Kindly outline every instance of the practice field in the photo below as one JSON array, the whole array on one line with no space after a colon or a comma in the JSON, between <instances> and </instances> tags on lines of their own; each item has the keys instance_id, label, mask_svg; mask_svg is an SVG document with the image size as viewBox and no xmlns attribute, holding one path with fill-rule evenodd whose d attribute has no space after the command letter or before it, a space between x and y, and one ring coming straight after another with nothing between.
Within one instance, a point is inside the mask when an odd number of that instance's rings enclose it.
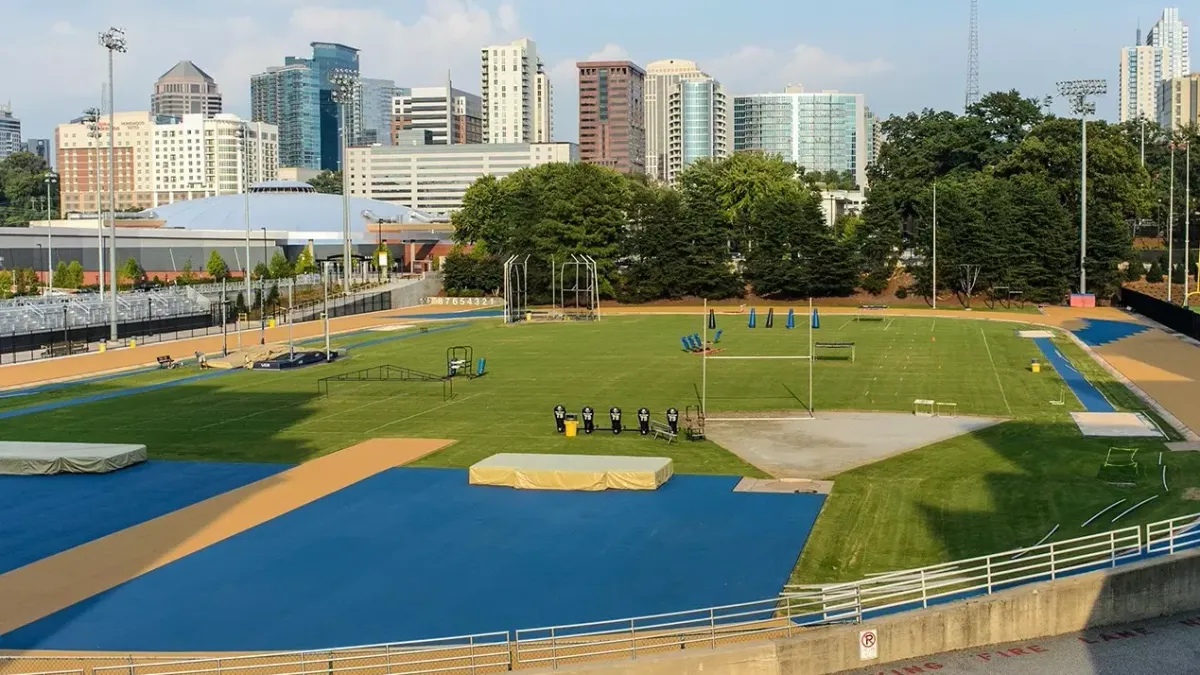
<instances>
[{"instance_id":1,"label":"practice field","mask_svg":"<svg viewBox=\"0 0 1200 675\"><path fill-rule=\"evenodd\" d=\"M819 511L822 496L734 492L735 477L677 476L657 491L577 492L529 491L468 485L464 470L399 468L388 470L0 637L0 649L88 649L108 651L247 651L304 649L418 639L644 615L759 599L778 593Z\"/></svg>"},{"instance_id":2,"label":"practice field","mask_svg":"<svg viewBox=\"0 0 1200 675\"><path fill-rule=\"evenodd\" d=\"M676 473L763 476L762 472L712 442L666 444L630 433L565 438L554 433L551 409L560 404L574 412L591 405L602 419L612 405L623 409L627 426L635 426L635 411L644 405L660 421L666 408L696 405L702 389L700 357L681 351L679 337L701 331L701 316L606 316L601 322L505 326L491 320L438 325L438 331L365 332L336 338L335 346L351 346L347 357L333 364L289 372L237 372L2 421L5 440L135 442L147 445L153 458L297 463L372 437L456 438L458 442L417 462L420 466L462 468L500 451L672 457ZM1155 479L1133 489L1116 488L1095 479L1110 441L1082 438L1066 413L1084 409L1053 371L1030 372L1029 362L1043 356L1032 340L1015 337L1019 324L964 319L884 317L882 321L853 321L851 315L823 314L814 340L855 343L854 362L836 352L815 362L813 401L808 401L807 362L790 360L709 361L707 381L709 411L802 414L810 402L817 410L911 411L914 398L954 402L960 415L983 415L1013 420L835 476L835 486L798 565L795 581L823 581L1003 550L1035 542L1061 520L1060 539L1081 535L1077 524L1115 499L1153 493ZM317 378L388 364L433 373L445 371L446 348L471 344L476 358L485 357L488 373L480 379L455 379L453 398L445 399L440 385L414 382L341 383L327 396L317 395ZM746 316L719 315L721 356L808 355L808 330L801 310L794 330L786 330L780 314L773 328L746 328ZM1200 486L1200 456L1168 452L1172 491L1121 522L1131 524L1194 512L1197 506L1180 498L1184 487ZM1144 410L1144 404L1067 339L1059 337L1053 344L1119 410ZM1122 439L1118 445L1139 447L1148 465L1164 447L1159 441ZM149 373L87 386L113 389L168 375ZM67 388L26 397L34 404L44 395L67 401L78 393Z\"/></svg>"}]
</instances>

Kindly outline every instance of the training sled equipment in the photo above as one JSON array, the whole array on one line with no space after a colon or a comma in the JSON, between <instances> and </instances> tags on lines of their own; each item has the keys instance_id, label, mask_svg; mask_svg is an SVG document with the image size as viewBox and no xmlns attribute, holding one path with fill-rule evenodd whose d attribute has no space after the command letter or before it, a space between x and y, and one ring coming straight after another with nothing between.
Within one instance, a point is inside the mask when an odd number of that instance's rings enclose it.
<instances>
[{"instance_id":1,"label":"training sled equipment","mask_svg":"<svg viewBox=\"0 0 1200 675\"><path fill-rule=\"evenodd\" d=\"M595 410L590 406L583 407L579 415L569 412L562 404L554 406L553 413L557 432L568 438L576 438L581 422L584 435L590 435L597 431L608 431L617 436L625 430L622 424L623 411L615 406L609 409L610 426L606 428L595 427ZM642 407L636 411L638 434L666 440L669 444L678 438L680 415L678 409L673 407L667 409L665 414L666 422L651 419L651 414L648 408Z\"/></svg>"}]
</instances>

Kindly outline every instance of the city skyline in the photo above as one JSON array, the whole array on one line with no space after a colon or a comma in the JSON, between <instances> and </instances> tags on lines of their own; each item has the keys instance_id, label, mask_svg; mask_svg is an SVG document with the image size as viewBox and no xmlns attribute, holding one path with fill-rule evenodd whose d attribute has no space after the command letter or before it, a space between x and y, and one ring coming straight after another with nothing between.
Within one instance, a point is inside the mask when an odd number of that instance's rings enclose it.
<instances>
[{"instance_id":1,"label":"city skyline","mask_svg":"<svg viewBox=\"0 0 1200 675\"><path fill-rule=\"evenodd\" d=\"M715 22L703 20L719 9L711 0L683 3L673 0L653 4L613 0L613 11L584 23L571 20L571 8L528 0L497 1L431 0L399 10L371 0L299 5L267 0L248 6L228 0L216 0L201 7L169 7L138 0L126 0L106 10L78 2L46 4L17 0L10 41L0 46L7 63L35 61L43 67L9 72L0 99L10 100L29 137L49 137L54 127L97 102L104 73L103 51L95 43L95 33L115 23L128 31L130 53L117 57L117 110L142 110L156 78L181 59L203 64L221 88L227 112L250 117L249 77L318 41L338 42L362 49L362 76L394 80L400 87L431 86L444 81L446 70L470 92L477 81L479 48L523 37L536 41L554 90L555 140L577 141L576 61L628 59L641 65L665 58L690 59L723 83L731 96L782 91L788 84L861 93L882 117L928 107L959 111L966 75L967 2L936 0L919 8L895 7L883 0L867 0L852 22L841 21L835 8L799 7L775 0L760 0L749 11ZM1065 0L1052 6L1017 0L1000 6L981 6L981 86L984 92L1017 88L1030 98L1052 94L1055 80L1099 76L1117 84L1112 54L1126 43L1138 23L1148 27L1163 11L1165 3ZM1061 35L1057 41L1028 42L1029 21L1036 21L1040 31ZM1116 95L1100 99L1100 117L1117 119ZM162 30L164 24L190 26L188 31ZM675 28L665 32L652 29L664 21ZM45 88L48 77L62 86ZM631 12L640 20L624 21Z\"/></svg>"}]
</instances>

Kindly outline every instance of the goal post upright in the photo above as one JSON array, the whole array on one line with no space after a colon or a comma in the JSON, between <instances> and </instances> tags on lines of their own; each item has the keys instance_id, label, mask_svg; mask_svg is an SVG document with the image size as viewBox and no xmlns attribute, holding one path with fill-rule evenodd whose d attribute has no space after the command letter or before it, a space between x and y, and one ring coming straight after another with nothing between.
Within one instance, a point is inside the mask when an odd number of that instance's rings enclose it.
<instances>
[{"instance_id":1,"label":"goal post upright","mask_svg":"<svg viewBox=\"0 0 1200 675\"><path fill-rule=\"evenodd\" d=\"M810 416L815 417L815 408L813 398L814 389L813 384L814 375L813 371L815 359L813 335L814 315L814 309L812 297L810 296L809 301L808 324L808 376L809 392L808 407Z\"/></svg>"},{"instance_id":2,"label":"goal post upright","mask_svg":"<svg viewBox=\"0 0 1200 675\"><path fill-rule=\"evenodd\" d=\"M701 315L702 323L702 360L701 417L707 417L707 363L709 352L707 345L707 319L708 311L707 298L704 298L703 307Z\"/></svg>"}]
</instances>

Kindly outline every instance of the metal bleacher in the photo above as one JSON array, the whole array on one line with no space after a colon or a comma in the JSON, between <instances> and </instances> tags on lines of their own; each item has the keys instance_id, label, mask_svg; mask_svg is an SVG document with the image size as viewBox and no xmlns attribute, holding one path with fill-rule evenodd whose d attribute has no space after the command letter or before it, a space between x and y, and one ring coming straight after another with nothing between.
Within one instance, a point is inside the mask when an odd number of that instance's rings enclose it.
<instances>
[{"instance_id":1,"label":"metal bleacher","mask_svg":"<svg viewBox=\"0 0 1200 675\"><path fill-rule=\"evenodd\" d=\"M101 302L99 294L73 294L35 297L23 297L0 301L0 335L34 333L108 323L111 299L107 297ZM122 292L117 295L118 322L123 323L162 319L206 313L210 305L204 297L181 288L170 287L155 290Z\"/></svg>"}]
</instances>

